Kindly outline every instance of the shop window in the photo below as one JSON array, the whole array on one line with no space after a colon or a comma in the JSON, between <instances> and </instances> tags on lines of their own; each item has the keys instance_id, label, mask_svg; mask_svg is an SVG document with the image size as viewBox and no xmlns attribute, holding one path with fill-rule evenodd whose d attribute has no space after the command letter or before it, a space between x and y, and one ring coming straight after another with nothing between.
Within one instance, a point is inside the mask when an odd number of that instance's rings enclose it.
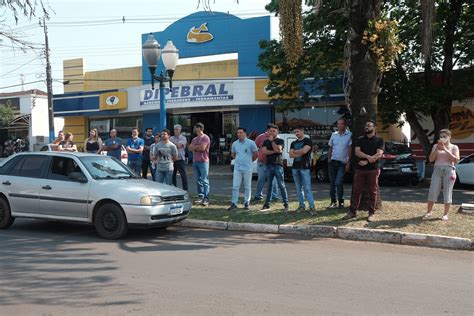
<instances>
[{"instance_id":1,"label":"shop window","mask_svg":"<svg viewBox=\"0 0 474 316\"><path fill-rule=\"evenodd\" d=\"M113 126L117 131L117 136L125 140L131 137L131 132L133 128L138 128L140 134L143 129L143 116L135 116L131 117L122 117L114 118L113 121ZM141 133L139 137L142 137Z\"/></svg>"}]
</instances>

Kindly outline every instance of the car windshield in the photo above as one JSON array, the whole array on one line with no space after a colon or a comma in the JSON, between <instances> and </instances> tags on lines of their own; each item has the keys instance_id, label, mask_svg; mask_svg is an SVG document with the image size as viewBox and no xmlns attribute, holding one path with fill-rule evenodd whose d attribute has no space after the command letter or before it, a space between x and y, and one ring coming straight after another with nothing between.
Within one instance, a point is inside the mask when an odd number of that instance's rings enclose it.
<instances>
[{"instance_id":1,"label":"car windshield","mask_svg":"<svg viewBox=\"0 0 474 316\"><path fill-rule=\"evenodd\" d=\"M136 178L137 176L130 171L127 167L113 157L96 155L98 156L81 157L80 159L86 168L94 179L117 179Z\"/></svg>"},{"instance_id":2,"label":"car windshield","mask_svg":"<svg viewBox=\"0 0 474 316\"><path fill-rule=\"evenodd\" d=\"M412 151L407 145L403 144L391 143L387 142L385 146L385 152L386 154L397 155L410 154L413 152Z\"/></svg>"}]
</instances>

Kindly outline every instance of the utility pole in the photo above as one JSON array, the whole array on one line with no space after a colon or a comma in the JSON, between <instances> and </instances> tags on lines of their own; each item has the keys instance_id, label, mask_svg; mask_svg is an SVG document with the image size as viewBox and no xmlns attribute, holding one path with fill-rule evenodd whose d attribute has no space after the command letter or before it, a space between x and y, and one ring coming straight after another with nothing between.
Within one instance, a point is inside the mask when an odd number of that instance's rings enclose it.
<instances>
[{"instance_id":1,"label":"utility pole","mask_svg":"<svg viewBox=\"0 0 474 316\"><path fill-rule=\"evenodd\" d=\"M52 143L55 137L54 132L54 120L53 107L53 103L52 96L53 98L52 85L51 67L50 60L50 55L48 37L46 21L46 17L43 17L42 22L40 18L40 26L42 26L44 30L45 40L45 46L46 68L46 72L47 94L48 109L49 123L49 142Z\"/></svg>"}]
</instances>

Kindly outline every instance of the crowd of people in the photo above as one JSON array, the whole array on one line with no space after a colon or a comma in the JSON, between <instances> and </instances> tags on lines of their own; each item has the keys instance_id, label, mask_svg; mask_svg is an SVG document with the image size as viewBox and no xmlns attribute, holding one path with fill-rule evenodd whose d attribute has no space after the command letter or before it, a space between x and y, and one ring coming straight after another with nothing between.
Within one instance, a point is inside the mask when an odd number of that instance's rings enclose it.
<instances>
[{"instance_id":1,"label":"crowd of people","mask_svg":"<svg viewBox=\"0 0 474 316\"><path fill-rule=\"evenodd\" d=\"M147 128L143 139L139 137L139 129L133 128L131 138L125 143L129 168L146 179L150 170L154 182L177 186L177 173L181 176L182 189L188 190L188 181L185 165L185 149L193 153L193 171L196 181L198 197L194 204L208 207L210 190L209 173L209 152L211 141L204 131L204 124L198 122L194 127L195 136L189 144L186 137L181 134L182 128L179 124L174 126L173 135L167 128L154 135L152 128ZM367 192L368 222L374 221L379 190L380 161L384 151L384 140L376 134L376 123L369 119L365 124L365 134L352 143L352 134L347 127L347 121L342 118L337 121L337 130L330 136L328 153L331 201L328 208L344 208L344 192L343 181L344 175L354 165L354 175L349 210L343 219L348 220L356 217L356 212L359 208L364 188ZM279 129L277 125L269 123L265 132L259 135L254 141L247 137L247 130L241 126L237 130L237 139L232 143L231 152L234 163L231 204L227 210L232 212L238 209L239 192L242 184L244 188L243 208L249 211L251 202L258 203L264 200L263 191L266 183L266 194L261 211L270 211L272 201L277 201L281 198L285 212L289 211L288 191L285 185L283 159L284 141L278 137ZM452 191L456 178L455 165L459 160L459 148L450 142L451 132L446 129L440 132L438 143L433 147L429 160L435 164L429 192L426 219L432 217L432 210L441 190L443 190L445 210L441 220L448 220L448 214L452 201ZM291 169L298 201L298 206L295 211L305 211L313 215L317 214L311 181L312 152L313 146L311 139L305 135L303 127L296 127L292 130L296 137L289 147L289 155L294 161ZM99 154L105 150L109 156L121 159L122 140L118 138L116 129L110 130L109 138L103 142L98 135L97 129L93 129L84 143L84 151ZM78 151L71 133L65 134L61 131L52 146L54 150L65 151ZM252 200L252 164L257 159L257 171L258 177L255 195Z\"/></svg>"}]
</instances>

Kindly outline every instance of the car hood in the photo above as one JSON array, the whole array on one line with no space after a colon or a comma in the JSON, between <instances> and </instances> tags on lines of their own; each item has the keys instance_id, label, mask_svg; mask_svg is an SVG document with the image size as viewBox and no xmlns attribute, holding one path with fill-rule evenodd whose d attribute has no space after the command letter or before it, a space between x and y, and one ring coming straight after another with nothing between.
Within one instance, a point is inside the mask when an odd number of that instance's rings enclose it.
<instances>
[{"instance_id":1,"label":"car hood","mask_svg":"<svg viewBox=\"0 0 474 316\"><path fill-rule=\"evenodd\" d=\"M93 182L89 195L93 195L93 199L98 200L106 198L111 198L119 203L128 204L139 204L140 199L142 196L149 195L168 196L183 195L187 194L187 192L179 188L155 182L150 180L140 179L123 179L119 180L97 180Z\"/></svg>"}]
</instances>

